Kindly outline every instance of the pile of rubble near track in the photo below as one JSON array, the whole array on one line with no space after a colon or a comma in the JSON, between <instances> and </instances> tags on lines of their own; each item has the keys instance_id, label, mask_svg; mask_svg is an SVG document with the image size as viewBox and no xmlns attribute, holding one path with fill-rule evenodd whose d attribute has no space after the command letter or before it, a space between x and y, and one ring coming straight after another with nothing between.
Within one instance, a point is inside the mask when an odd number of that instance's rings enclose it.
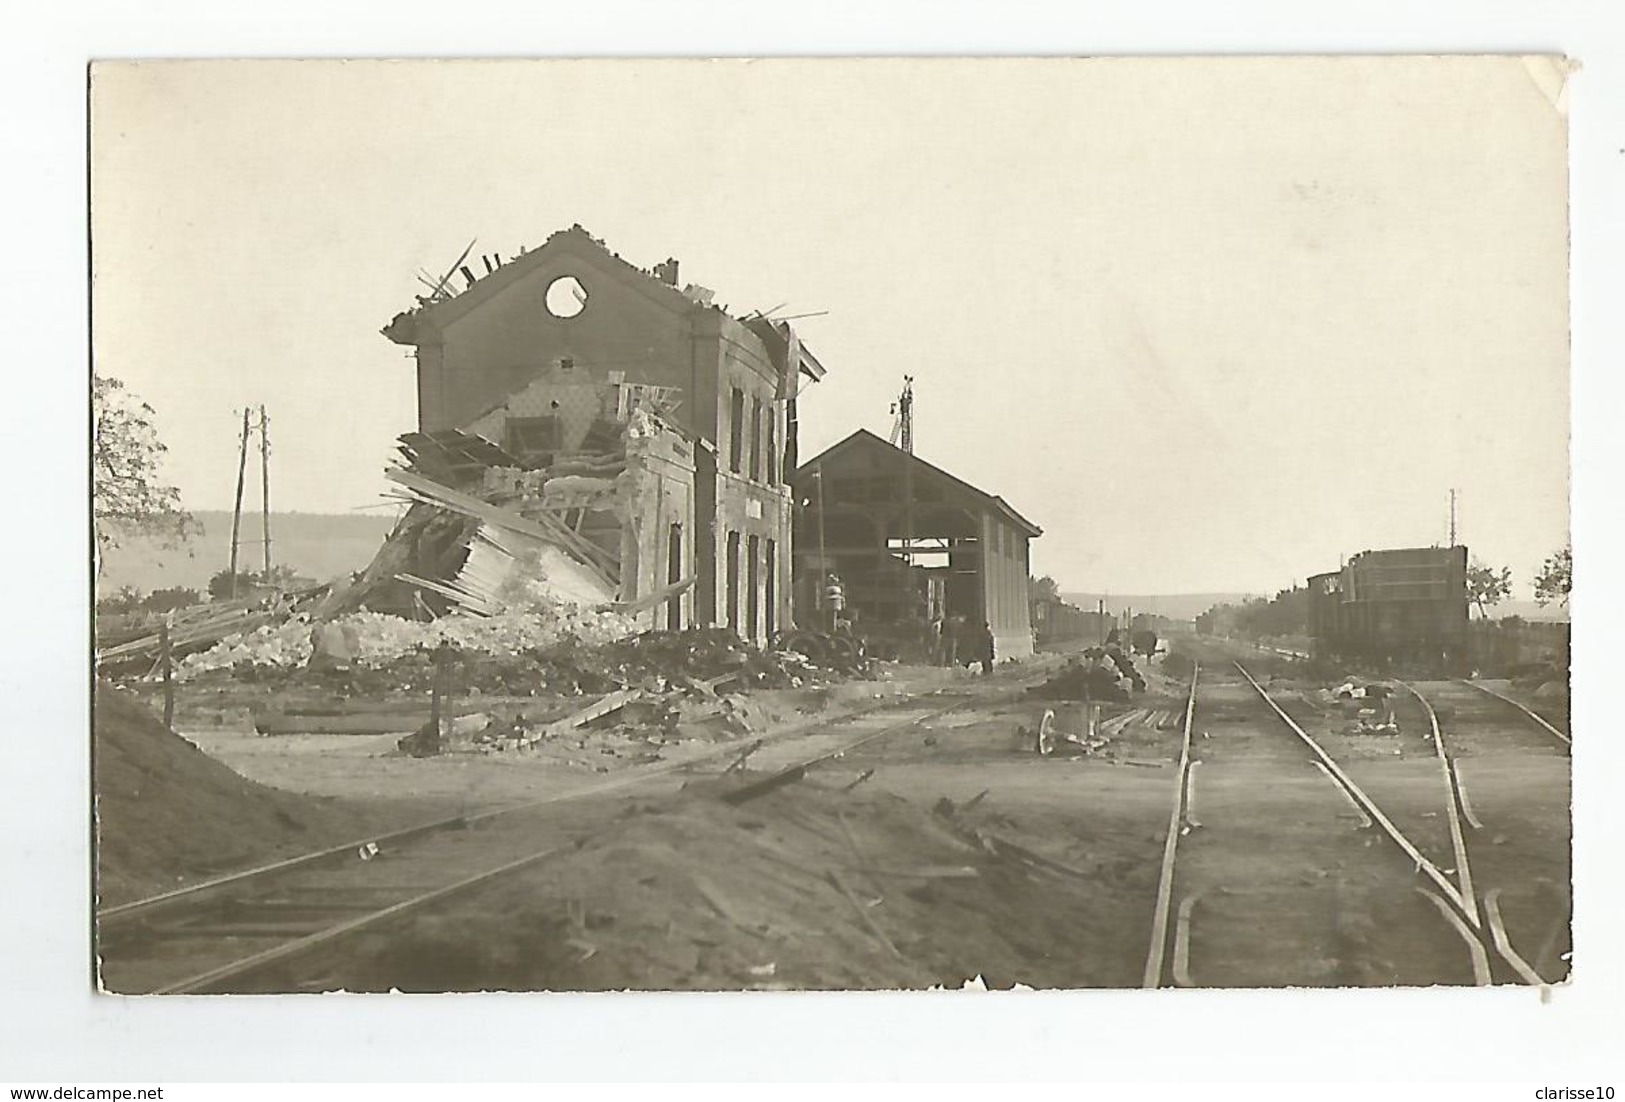
<instances>
[{"instance_id":1,"label":"pile of rubble near track","mask_svg":"<svg viewBox=\"0 0 1625 1102\"><path fill-rule=\"evenodd\" d=\"M594 647L625 638L638 630L635 622L613 611L563 606L509 612L489 617L454 615L430 621L417 621L375 612L350 613L330 622L352 634L354 664L367 668L384 668L399 660L442 647L473 654L514 655L568 645ZM224 639L209 650L188 656L179 665L179 676L186 679L211 670L262 667L289 669L307 666L312 658L317 627L305 616L297 615L280 623L262 625L249 633Z\"/></svg>"},{"instance_id":2,"label":"pile of rubble near track","mask_svg":"<svg viewBox=\"0 0 1625 1102\"><path fill-rule=\"evenodd\" d=\"M713 742L761 732L781 717L748 694L726 694L718 690L723 678L701 681L689 678L649 688L624 687L583 702L556 698L529 705L508 698L485 701L472 697L459 714L436 725L432 720L397 742L400 752L419 757L451 753L540 752L565 759L566 764L592 766L607 772L606 756L631 764L661 760L665 746L698 741Z\"/></svg>"},{"instance_id":3,"label":"pile of rubble near track","mask_svg":"<svg viewBox=\"0 0 1625 1102\"><path fill-rule=\"evenodd\" d=\"M633 686L653 690L694 680L713 680L739 688L796 688L843 678L855 671L820 666L796 652L763 650L718 627L635 633L635 626L610 614L583 614L551 620L534 614L487 618L449 617L430 622L410 621L374 613L357 613L333 622L353 631L354 666L340 673L313 666L312 625L294 621L225 641L180 663L178 676L190 681L221 673L238 680L283 683L341 678L359 693L427 688L437 654L445 653L455 665L458 690L515 695L576 695Z\"/></svg>"},{"instance_id":4,"label":"pile of rubble near track","mask_svg":"<svg viewBox=\"0 0 1625 1102\"><path fill-rule=\"evenodd\" d=\"M1074 700L1128 700L1131 692L1143 692L1146 688L1146 681L1125 651L1114 646L1090 648L1068 662L1065 668L1042 684L1029 690L1032 695L1047 699Z\"/></svg>"},{"instance_id":5,"label":"pile of rubble near track","mask_svg":"<svg viewBox=\"0 0 1625 1102\"><path fill-rule=\"evenodd\" d=\"M347 670L292 660L312 651L268 634L263 642L240 641L187 661L187 676L199 682L257 683L273 691L272 698L254 709L254 728L264 735L324 733L361 734L412 731L399 748L412 756L542 749L566 755L576 765L581 754L606 754L625 760L654 760L668 743L729 738L765 729L778 718L749 689L821 689L851 673L822 667L791 651L762 651L721 628L646 633L590 643L575 635L535 647L512 649L505 642L487 649L435 645L434 639L405 651L401 644L429 625L363 613L364 632L356 631L358 661ZM442 704L439 724L431 719L431 696L437 693ZM223 664L239 649L250 652L234 665Z\"/></svg>"}]
</instances>

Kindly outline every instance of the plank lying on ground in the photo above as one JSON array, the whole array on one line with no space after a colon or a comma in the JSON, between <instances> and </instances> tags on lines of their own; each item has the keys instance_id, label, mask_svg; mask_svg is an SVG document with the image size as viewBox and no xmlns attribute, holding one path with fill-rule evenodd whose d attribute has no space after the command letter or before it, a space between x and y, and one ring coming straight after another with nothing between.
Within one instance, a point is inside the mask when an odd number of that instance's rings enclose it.
<instances>
[{"instance_id":1,"label":"plank lying on ground","mask_svg":"<svg viewBox=\"0 0 1625 1102\"><path fill-rule=\"evenodd\" d=\"M572 713L547 725L541 737L551 737L560 735L617 711L641 696L643 691L637 689L622 689L611 693Z\"/></svg>"},{"instance_id":2,"label":"plank lying on ground","mask_svg":"<svg viewBox=\"0 0 1625 1102\"><path fill-rule=\"evenodd\" d=\"M247 632L273 621L274 617L268 613L254 613L245 611L177 629L171 633L170 646L173 653L206 645L212 645L235 634ZM97 661L102 662L157 654L160 644L158 632L111 647L97 653Z\"/></svg>"},{"instance_id":3,"label":"plank lying on ground","mask_svg":"<svg viewBox=\"0 0 1625 1102\"><path fill-rule=\"evenodd\" d=\"M253 725L259 734L268 736L306 734L358 735L404 734L421 728L431 720L431 709L425 704L412 711L401 710L346 714L293 714L263 713L254 716ZM483 708L472 704L460 704L448 710L446 714L459 716L479 713Z\"/></svg>"},{"instance_id":4,"label":"plank lying on ground","mask_svg":"<svg viewBox=\"0 0 1625 1102\"><path fill-rule=\"evenodd\" d=\"M980 877L979 871L971 866L923 866L911 868L865 866L861 866L856 870L868 875L901 879L968 879Z\"/></svg>"},{"instance_id":5,"label":"plank lying on ground","mask_svg":"<svg viewBox=\"0 0 1625 1102\"><path fill-rule=\"evenodd\" d=\"M978 831L977 836L988 850L996 855L1011 857L1048 871L1087 880L1098 879L1094 874L1056 860L990 833Z\"/></svg>"}]
</instances>

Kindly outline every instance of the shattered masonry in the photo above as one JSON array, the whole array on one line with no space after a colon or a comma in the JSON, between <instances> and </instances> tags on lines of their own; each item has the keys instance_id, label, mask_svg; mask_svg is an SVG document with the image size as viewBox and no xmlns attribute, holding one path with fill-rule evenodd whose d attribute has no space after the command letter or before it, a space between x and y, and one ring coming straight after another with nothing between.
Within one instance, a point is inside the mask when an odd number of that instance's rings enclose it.
<instances>
[{"instance_id":1,"label":"shattered masonry","mask_svg":"<svg viewBox=\"0 0 1625 1102\"><path fill-rule=\"evenodd\" d=\"M405 468L388 473L413 506L353 591L333 597L321 615L364 606L408 616L459 609L488 615L541 599L612 609L651 629L723 624L760 645L791 624L792 502L785 474L795 463L795 402L801 380L822 378L823 370L786 323L757 316L738 320L714 305L703 287L677 288L675 260L646 273L619 259L578 226L470 281L460 294L432 293L383 329L388 339L416 349L420 431L402 438Z\"/></svg>"}]
</instances>

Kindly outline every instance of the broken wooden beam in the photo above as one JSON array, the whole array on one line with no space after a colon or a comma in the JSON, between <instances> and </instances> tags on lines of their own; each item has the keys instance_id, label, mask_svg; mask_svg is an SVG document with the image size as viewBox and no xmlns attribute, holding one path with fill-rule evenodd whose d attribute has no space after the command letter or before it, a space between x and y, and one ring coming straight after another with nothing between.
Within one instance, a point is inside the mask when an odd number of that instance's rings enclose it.
<instances>
[{"instance_id":1,"label":"broken wooden beam","mask_svg":"<svg viewBox=\"0 0 1625 1102\"><path fill-rule=\"evenodd\" d=\"M385 477L407 488L427 503L480 519L500 528L504 528L562 547L576 555L609 589L618 586L619 560L603 548L574 532L557 520L544 514L534 519L491 504L471 495L452 489L407 469L393 469L385 471Z\"/></svg>"},{"instance_id":2,"label":"broken wooden beam","mask_svg":"<svg viewBox=\"0 0 1625 1102\"><path fill-rule=\"evenodd\" d=\"M562 718L547 724L536 738L556 737L613 713L642 696L642 689L622 689L608 694L588 705Z\"/></svg>"},{"instance_id":3,"label":"broken wooden beam","mask_svg":"<svg viewBox=\"0 0 1625 1102\"><path fill-rule=\"evenodd\" d=\"M632 601L619 601L608 604L607 608L624 615L633 616L658 607L667 601L681 595L696 583L697 575L691 575L677 582L662 587Z\"/></svg>"}]
</instances>

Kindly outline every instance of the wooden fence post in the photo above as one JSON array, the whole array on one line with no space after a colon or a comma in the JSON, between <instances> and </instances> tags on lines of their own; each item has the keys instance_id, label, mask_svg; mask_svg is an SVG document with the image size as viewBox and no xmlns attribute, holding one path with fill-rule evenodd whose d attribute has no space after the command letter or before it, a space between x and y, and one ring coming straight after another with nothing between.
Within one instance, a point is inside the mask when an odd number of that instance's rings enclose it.
<instances>
[{"instance_id":1,"label":"wooden fence post","mask_svg":"<svg viewBox=\"0 0 1625 1102\"><path fill-rule=\"evenodd\" d=\"M160 661L162 672L164 708L163 716L165 729L169 734L174 734L175 684L173 674L172 652L169 616L160 623Z\"/></svg>"}]
</instances>

